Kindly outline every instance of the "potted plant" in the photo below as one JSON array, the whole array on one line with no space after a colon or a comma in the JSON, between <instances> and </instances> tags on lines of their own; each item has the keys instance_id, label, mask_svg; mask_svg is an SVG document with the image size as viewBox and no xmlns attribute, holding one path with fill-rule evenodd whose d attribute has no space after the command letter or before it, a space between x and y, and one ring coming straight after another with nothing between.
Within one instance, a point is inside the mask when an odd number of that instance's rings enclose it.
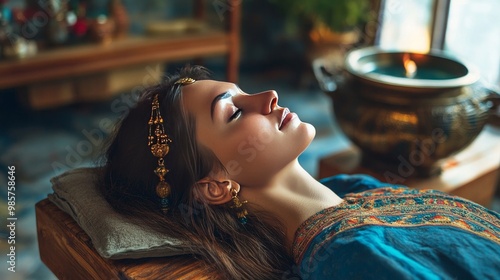
<instances>
[{"instance_id":1,"label":"potted plant","mask_svg":"<svg viewBox=\"0 0 500 280\"><path fill-rule=\"evenodd\" d=\"M328 42L351 43L356 43L360 36L359 31L362 25L369 20L371 4L371 0L272 0L276 5L280 7L295 24L299 24L305 20L310 27L309 34L310 39L316 43ZM303 19L298 21L296 19Z\"/></svg>"}]
</instances>

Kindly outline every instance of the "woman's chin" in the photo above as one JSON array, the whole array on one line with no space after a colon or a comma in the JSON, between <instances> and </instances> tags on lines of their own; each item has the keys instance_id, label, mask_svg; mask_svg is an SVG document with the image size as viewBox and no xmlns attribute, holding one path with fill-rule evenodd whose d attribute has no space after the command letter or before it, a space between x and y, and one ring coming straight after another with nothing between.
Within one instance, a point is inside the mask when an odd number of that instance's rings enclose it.
<instances>
[{"instance_id":1,"label":"woman's chin","mask_svg":"<svg viewBox=\"0 0 500 280\"><path fill-rule=\"evenodd\" d=\"M306 133L305 135L311 140L308 142L312 142L316 134L316 130L314 126L313 125L308 123L304 123L304 124L306 128Z\"/></svg>"},{"instance_id":2,"label":"woman's chin","mask_svg":"<svg viewBox=\"0 0 500 280\"><path fill-rule=\"evenodd\" d=\"M300 133L301 137L304 141L303 140L304 146L302 152L311 144L316 134L316 130L314 126L308 123L303 122L301 125L301 129Z\"/></svg>"}]
</instances>

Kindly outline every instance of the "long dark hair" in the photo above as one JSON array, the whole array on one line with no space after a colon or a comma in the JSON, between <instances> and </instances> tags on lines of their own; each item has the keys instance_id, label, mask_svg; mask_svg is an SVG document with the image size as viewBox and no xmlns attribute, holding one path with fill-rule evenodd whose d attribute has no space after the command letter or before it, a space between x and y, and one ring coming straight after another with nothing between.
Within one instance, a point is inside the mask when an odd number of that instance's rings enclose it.
<instances>
[{"instance_id":1,"label":"long dark hair","mask_svg":"<svg viewBox=\"0 0 500 280\"><path fill-rule=\"evenodd\" d=\"M208 69L198 66L182 68L179 73L165 78L163 82L145 90L136 105L121 122L105 154L105 161L100 189L106 199L116 211L125 215L145 221L154 229L168 234L175 238L188 240L193 246L192 251L226 277L234 279L275 279L280 277L284 271L290 268L292 260L286 249L285 231L281 223L270 215L263 212L252 211L247 215L248 221L245 225L239 223L233 210L226 206L215 206L196 199L193 194L193 184L206 176L213 170L223 170L222 164L210 150L196 143L195 120L183 108L181 101L181 89L172 83L181 77L190 77L196 80L210 79ZM157 159L151 153L147 144L148 128L147 123L151 113L151 101L154 94L158 94L166 132L173 141L170 145L170 152L165 158L165 165L170 171L165 178L172 188L170 196L170 210L168 214L161 214L155 188L159 178L152 172L157 165Z\"/></svg>"}]
</instances>

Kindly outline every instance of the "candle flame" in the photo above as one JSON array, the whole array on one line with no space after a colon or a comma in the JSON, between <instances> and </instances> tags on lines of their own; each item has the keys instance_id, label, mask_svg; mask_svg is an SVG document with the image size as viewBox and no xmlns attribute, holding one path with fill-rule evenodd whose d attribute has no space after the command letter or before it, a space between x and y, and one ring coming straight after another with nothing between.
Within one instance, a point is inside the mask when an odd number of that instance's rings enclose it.
<instances>
[{"instance_id":1,"label":"candle flame","mask_svg":"<svg viewBox=\"0 0 500 280\"><path fill-rule=\"evenodd\" d=\"M406 73L406 77L411 78L413 78L416 74L417 70L417 66L415 62L414 61L410 59L410 55L407 52L405 55L404 53L403 60L404 66Z\"/></svg>"}]
</instances>

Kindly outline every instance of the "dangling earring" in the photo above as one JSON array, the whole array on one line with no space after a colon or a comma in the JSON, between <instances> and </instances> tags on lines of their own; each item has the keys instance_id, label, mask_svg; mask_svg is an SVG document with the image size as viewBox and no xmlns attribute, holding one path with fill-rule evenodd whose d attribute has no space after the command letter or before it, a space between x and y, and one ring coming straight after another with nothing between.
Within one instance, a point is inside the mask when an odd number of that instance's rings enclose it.
<instances>
[{"instance_id":1,"label":"dangling earring","mask_svg":"<svg viewBox=\"0 0 500 280\"><path fill-rule=\"evenodd\" d=\"M245 201L240 201L238 197L238 193L236 189L235 188L231 188L231 195L232 205L229 207L235 209L237 216L239 222L243 225L247 223L247 219L246 215L248 214L247 210L242 206L247 203L246 199Z\"/></svg>"}]
</instances>

